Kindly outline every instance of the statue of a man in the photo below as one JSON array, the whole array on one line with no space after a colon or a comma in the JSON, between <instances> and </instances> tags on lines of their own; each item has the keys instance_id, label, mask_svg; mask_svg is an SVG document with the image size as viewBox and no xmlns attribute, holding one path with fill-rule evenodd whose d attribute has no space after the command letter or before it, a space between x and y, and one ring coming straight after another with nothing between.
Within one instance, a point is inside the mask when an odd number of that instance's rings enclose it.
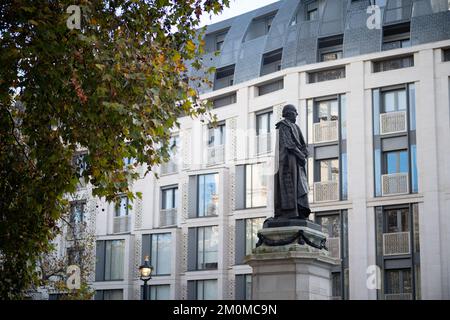
<instances>
[{"instance_id":1,"label":"statue of a man","mask_svg":"<svg viewBox=\"0 0 450 320\"><path fill-rule=\"evenodd\" d=\"M276 129L278 129L276 155L276 165L279 167L275 174L274 188L275 198L274 204L275 206L275 219L284 218L288 219L293 218L307 219L310 213L308 198L308 189L306 172L305 167L308 154L307 146L301 131L295 122L298 114L294 105L285 105L282 112L283 119L276 124Z\"/></svg>"}]
</instances>

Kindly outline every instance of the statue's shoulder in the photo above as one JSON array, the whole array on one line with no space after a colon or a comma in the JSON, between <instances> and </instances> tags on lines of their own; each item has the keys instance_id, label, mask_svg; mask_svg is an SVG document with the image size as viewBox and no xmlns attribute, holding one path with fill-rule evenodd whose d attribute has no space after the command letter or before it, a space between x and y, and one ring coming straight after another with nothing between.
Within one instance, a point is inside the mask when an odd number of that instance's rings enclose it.
<instances>
[{"instance_id":1,"label":"statue's shoulder","mask_svg":"<svg viewBox=\"0 0 450 320\"><path fill-rule=\"evenodd\" d=\"M288 125L287 120L284 119L275 124L276 129L285 128L289 128L289 123Z\"/></svg>"}]
</instances>

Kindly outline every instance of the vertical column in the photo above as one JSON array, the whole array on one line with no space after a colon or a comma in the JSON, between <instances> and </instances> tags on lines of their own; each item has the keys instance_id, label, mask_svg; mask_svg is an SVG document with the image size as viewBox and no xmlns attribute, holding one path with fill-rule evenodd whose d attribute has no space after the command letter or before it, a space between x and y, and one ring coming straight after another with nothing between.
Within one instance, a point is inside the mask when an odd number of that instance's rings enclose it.
<instances>
[{"instance_id":1,"label":"vertical column","mask_svg":"<svg viewBox=\"0 0 450 320\"><path fill-rule=\"evenodd\" d=\"M417 86L416 100L417 142L417 154L418 174L419 192L423 194L424 203L419 207L420 235L421 287L422 299L442 299L442 274L441 253L442 255L439 211L440 213L439 192L439 176L438 161L436 97L434 96L435 88L435 72L433 54L433 49L424 50L416 54L418 74L420 75L420 81Z\"/></svg>"},{"instance_id":2,"label":"vertical column","mask_svg":"<svg viewBox=\"0 0 450 320\"><path fill-rule=\"evenodd\" d=\"M368 238L367 233L368 223L368 219L366 207L366 196L367 194L365 178L370 167L365 167L371 160L366 158L366 147L369 141L366 135L366 113L371 111L369 107L365 107L364 90L364 62L360 61L350 64L347 68L347 77L351 91L348 98L347 126L349 143L347 148L348 154L349 179L348 186L349 198L352 202L352 208L348 213L349 260L350 295L350 299L369 299L369 293L366 284L366 273L368 258Z\"/></svg>"}]
</instances>

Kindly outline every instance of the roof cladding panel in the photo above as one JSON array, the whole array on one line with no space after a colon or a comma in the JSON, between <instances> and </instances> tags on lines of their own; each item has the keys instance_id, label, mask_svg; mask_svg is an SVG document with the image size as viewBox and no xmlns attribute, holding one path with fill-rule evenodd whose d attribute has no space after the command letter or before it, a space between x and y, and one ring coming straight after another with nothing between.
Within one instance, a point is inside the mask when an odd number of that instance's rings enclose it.
<instances>
[{"instance_id":1,"label":"roof cladding panel","mask_svg":"<svg viewBox=\"0 0 450 320\"><path fill-rule=\"evenodd\" d=\"M306 8L312 4L314 0L283 0L224 21L208 26L207 33L212 35L222 30L229 30L221 46L221 51L217 57L209 53L203 57L206 67L212 66L219 68L235 64L234 84L260 77L263 55L274 50L282 49L281 69L317 62L318 39L334 35L343 34L343 56L347 57L374 52L380 52L382 48L382 29L370 29L366 26L369 15L366 11L372 1L366 0L355 1L349 0L317 0L318 13L313 20L307 20ZM381 7L382 19L382 26L387 26L410 22L411 45L415 45L435 41L450 39L450 12L448 8L448 0L385 0L385 6ZM245 41L247 35L254 20L262 19L277 11L272 21L265 23L265 31L255 38L247 37L252 40ZM212 91L212 88L202 88L202 92Z\"/></svg>"},{"instance_id":2,"label":"roof cladding panel","mask_svg":"<svg viewBox=\"0 0 450 320\"><path fill-rule=\"evenodd\" d=\"M450 38L450 11L448 7L449 5L447 0L416 0L413 5L413 11L411 21L411 44L414 45L429 42L445 40Z\"/></svg>"},{"instance_id":3,"label":"roof cladding panel","mask_svg":"<svg viewBox=\"0 0 450 320\"><path fill-rule=\"evenodd\" d=\"M319 33L321 37L329 35L338 34L343 33L344 29L345 16L347 5L347 0L334 0L332 1L326 1L325 4L322 16L321 17L320 29Z\"/></svg>"}]
</instances>

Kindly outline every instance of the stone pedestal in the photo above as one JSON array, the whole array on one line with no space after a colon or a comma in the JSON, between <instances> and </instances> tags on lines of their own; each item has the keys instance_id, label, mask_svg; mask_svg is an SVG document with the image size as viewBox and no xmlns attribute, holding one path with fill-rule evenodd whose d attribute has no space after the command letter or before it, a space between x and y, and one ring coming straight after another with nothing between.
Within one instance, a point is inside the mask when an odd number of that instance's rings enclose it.
<instances>
[{"instance_id":1,"label":"stone pedestal","mask_svg":"<svg viewBox=\"0 0 450 320\"><path fill-rule=\"evenodd\" d=\"M253 268L252 279L252 296L254 300L328 300L332 297L331 284L331 268L339 263L336 259L330 257L328 251L322 249L318 249L306 244L299 244L300 240L284 245L271 245L263 244L255 249L253 254L246 256L246 262ZM271 228L259 230L266 240L277 241L284 239L292 239L300 231L312 241L325 238L322 232L305 227L299 226Z\"/></svg>"}]
</instances>

